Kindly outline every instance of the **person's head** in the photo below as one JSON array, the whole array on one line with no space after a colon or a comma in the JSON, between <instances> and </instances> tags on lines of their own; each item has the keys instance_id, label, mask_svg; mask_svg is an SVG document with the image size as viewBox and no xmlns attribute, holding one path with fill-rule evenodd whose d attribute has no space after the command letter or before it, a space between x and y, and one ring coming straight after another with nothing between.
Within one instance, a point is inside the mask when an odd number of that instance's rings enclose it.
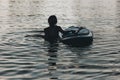
<instances>
[{"instance_id":1,"label":"person's head","mask_svg":"<svg viewBox=\"0 0 120 80\"><path fill-rule=\"evenodd\" d=\"M57 17L55 15L51 15L48 19L48 22L50 26L53 26L57 24Z\"/></svg>"}]
</instances>

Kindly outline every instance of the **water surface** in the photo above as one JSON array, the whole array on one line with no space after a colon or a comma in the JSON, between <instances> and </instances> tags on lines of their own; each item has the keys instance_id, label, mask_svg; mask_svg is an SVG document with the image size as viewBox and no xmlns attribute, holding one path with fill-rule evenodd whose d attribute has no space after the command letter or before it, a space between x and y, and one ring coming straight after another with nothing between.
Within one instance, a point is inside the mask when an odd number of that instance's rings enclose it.
<instances>
[{"instance_id":1,"label":"water surface","mask_svg":"<svg viewBox=\"0 0 120 80\"><path fill-rule=\"evenodd\" d=\"M120 22L120 0L0 0L0 80L119 80L120 76L120 57L119 59L120 53ZM43 34L36 31L42 30L48 26L47 19L49 16L55 14L58 18L58 25L64 28L74 25L75 26L85 26L89 29L93 31L94 35L94 40L92 45L85 47L70 47L61 43L52 45L46 42L42 38L36 37L25 37L26 35L39 34Z\"/></svg>"}]
</instances>

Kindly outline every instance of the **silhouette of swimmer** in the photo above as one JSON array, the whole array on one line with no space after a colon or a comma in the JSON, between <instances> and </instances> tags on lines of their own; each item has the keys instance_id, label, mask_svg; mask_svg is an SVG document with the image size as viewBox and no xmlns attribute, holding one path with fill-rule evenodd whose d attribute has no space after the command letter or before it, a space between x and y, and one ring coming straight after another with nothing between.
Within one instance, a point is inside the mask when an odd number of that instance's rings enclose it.
<instances>
[{"instance_id":1,"label":"silhouette of swimmer","mask_svg":"<svg viewBox=\"0 0 120 80\"><path fill-rule=\"evenodd\" d=\"M45 28L44 31L40 31L40 32L44 32L44 35L39 35L41 34L37 35L38 34L34 35L28 35L25 37L41 37L45 39L47 41L51 43L55 43L60 40L59 32L62 32L60 33L65 34L69 32L70 31L65 31L59 26L57 26L57 17L55 15L51 15L48 19L49 27Z\"/></svg>"},{"instance_id":2,"label":"silhouette of swimmer","mask_svg":"<svg viewBox=\"0 0 120 80\"><path fill-rule=\"evenodd\" d=\"M44 37L45 40L51 42L56 42L60 39L59 34L60 31L62 34L66 32L61 28L61 27L56 25L57 23L57 19L55 15L51 15L48 19L49 27L45 28L44 31L45 34Z\"/></svg>"}]
</instances>

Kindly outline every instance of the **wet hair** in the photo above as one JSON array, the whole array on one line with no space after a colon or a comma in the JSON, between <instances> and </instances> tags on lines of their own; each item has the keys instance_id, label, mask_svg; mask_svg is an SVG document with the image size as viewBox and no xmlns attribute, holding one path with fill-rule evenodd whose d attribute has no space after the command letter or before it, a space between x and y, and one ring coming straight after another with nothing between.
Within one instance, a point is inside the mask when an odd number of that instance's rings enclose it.
<instances>
[{"instance_id":1,"label":"wet hair","mask_svg":"<svg viewBox=\"0 0 120 80\"><path fill-rule=\"evenodd\" d=\"M57 17L55 15L51 15L48 19L48 23L51 25L53 25L57 24Z\"/></svg>"}]
</instances>

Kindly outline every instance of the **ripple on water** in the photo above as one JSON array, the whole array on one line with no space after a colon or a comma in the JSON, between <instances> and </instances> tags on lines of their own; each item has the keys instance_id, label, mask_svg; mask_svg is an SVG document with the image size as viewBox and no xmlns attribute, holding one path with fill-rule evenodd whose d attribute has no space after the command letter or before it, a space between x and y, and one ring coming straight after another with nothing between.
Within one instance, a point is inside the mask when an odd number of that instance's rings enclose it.
<instances>
[{"instance_id":1,"label":"ripple on water","mask_svg":"<svg viewBox=\"0 0 120 80\"><path fill-rule=\"evenodd\" d=\"M49 79L56 80L119 80L120 74L120 58L119 60L120 52L120 28L115 27L119 22L119 14L118 16L119 10L119 3L116 3L117 0L100 0L98 1L92 0L55 0L11 0L8 4L7 1L9 0L0 0L0 12L0 69L0 80L51 80ZM56 46L51 46L41 38L35 37L24 37L27 35L44 34L38 30L43 30L44 27L48 26L47 19L49 15L53 14L53 11L58 18L58 24L61 26L69 26L74 25L79 26L77 25L85 26L93 31L94 35L94 40L92 45L88 47L78 48L74 47L70 47L61 43ZM62 4L67 1L69 3ZM57 5L57 7L53 7Z\"/></svg>"}]
</instances>

